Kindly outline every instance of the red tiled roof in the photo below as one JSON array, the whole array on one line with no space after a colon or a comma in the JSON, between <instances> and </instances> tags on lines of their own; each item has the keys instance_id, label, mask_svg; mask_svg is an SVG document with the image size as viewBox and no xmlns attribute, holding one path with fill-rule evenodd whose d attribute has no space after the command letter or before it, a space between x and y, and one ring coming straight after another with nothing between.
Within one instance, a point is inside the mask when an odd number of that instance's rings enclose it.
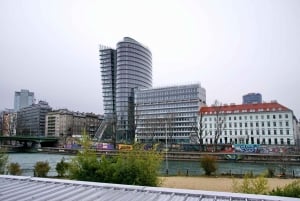
<instances>
[{"instance_id":1,"label":"red tiled roof","mask_svg":"<svg viewBox=\"0 0 300 201\"><path fill-rule=\"evenodd\" d=\"M215 112L220 111L218 112L233 113L252 112L258 112L265 111L263 112L272 111L290 111L290 109L276 102L273 102L269 103L264 103L250 104L230 105L215 106L207 107L202 107L199 112L202 113L212 114Z\"/></svg>"}]
</instances>

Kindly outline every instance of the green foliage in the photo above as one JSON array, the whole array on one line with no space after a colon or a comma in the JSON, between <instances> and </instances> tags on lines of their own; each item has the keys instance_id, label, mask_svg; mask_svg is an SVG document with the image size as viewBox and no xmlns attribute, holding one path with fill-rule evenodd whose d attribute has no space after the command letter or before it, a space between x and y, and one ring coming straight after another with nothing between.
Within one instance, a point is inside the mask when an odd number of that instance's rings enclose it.
<instances>
[{"instance_id":1,"label":"green foliage","mask_svg":"<svg viewBox=\"0 0 300 201\"><path fill-rule=\"evenodd\" d=\"M8 170L9 174L14 175L21 175L22 173L21 167L20 167L19 163L10 163L8 166Z\"/></svg>"},{"instance_id":2,"label":"green foliage","mask_svg":"<svg viewBox=\"0 0 300 201\"><path fill-rule=\"evenodd\" d=\"M56 164L56 170L58 174L59 177L63 177L65 176L67 172L69 167L69 163L65 162L65 159L63 158L62 157L61 161Z\"/></svg>"},{"instance_id":3,"label":"green foliage","mask_svg":"<svg viewBox=\"0 0 300 201\"><path fill-rule=\"evenodd\" d=\"M75 157L73 159L70 165L70 178L73 179L87 181L93 181L110 183L114 183L134 185L155 186L159 185L158 172L161 161L160 155L156 152L151 150L145 151L139 146L134 146L134 151L126 151L121 153L117 156L113 158L107 158L104 154L99 161L94 151L89 150L89 140L87 137L83 137L83 142L81 143L83 146L83 150Z\"/></svg>"},{"instance_id":4,"label":"green foliage","mask_svg":"<svg viewBox=\"0 0 300 201\"><path fill-rule=\"evenodd\" d=\"M117 183L134 185L155 186L159 185L158 172L161 162L161 158L159 154L153 150L146 151L141 149L135 149L132 151L123 153L117 157L117 161L114 166L113 179L113 183Z\"/></svg>"},{"instance_id":5,"label":"green foliage","mask_svg":"<svg viewBox=\"0 0 300 201\"><path fill-rule=\"evenodd\" d=\"M6 167L6 166L8 162L8 155L3 152L5 151L0 150L0 174L4 174Z\"/></svg>"},{"instance_id":6,"label":"green foliage","mask_svg":"<svg viewBox=\"0 0 300 201\"><path fill-rule=\"evenodd\" d=\"M201 157L200 164L201 166L205 172L205 176L206 175L210 176L214 171L215 173L217 169L216 158L213 156L207 155L202 158Z\"/></svg>"},{"instance_id":7,"label":"green foliage","mask_svg":"<svg viewBox=\"0 0 300 201\"><path fill-rule=\"evenodd\" d=\"M259 176L255 178L251 177L251 174L246 174L244 177L242 182L240 183L235 180L233 180L233 188L234 192L244 193L253 194L266 194L268 190L268 182L266 178L262 175Z\"/></svg>"},{"instance_id":8,"label":"green foliage","mask_svg":"<svg viewBox=\"0 0 300 201\"><path fill-rule=\"evenodd\" d=\"M300 198L300 180L296 180L298 181L295 181L290 184L289 184L282 188L277 187L277 188L272 190L270 193L270 195L282 196L289 197Z\"/></svg>"},{"instance_id":9,"label":"green foliage","mask_svg":"<svg viewBox=\"0 0 300 201\"><path fill-rule=\"evenodd\" d=\"M34 167L34 176L39 177L46 177L50 169L50 167L48 161L40 161L36 162L36 163Z\"/></svg>"},{"instance_id":10,"label":"green foliage","mask_svg":"<svg viewBox=\"0 0 300 201\"><path fill-rule=\"evenodd\" d=\"M82 150L78 152L77 156L73 158L70 164L69 173L70 178L73 179L84 181L99 181L96 175L96 173L100 166L100 161L98 160L95 152L89 149L90 147L90 141L88 137L84 131L84 134L81 140Z\"/></svg>"}]
</instances>

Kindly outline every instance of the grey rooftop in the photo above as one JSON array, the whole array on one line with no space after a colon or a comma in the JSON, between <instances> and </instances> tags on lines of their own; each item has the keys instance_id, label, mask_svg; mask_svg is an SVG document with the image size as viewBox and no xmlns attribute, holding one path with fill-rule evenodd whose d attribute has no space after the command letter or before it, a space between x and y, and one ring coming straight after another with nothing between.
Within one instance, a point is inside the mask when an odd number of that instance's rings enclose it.
<instances>
[{"instance_id":1,"label":"grey rooftop","mask_svg":"<svg viewBox=\"0 0 300 201\"><path fill-rule=\"evenodd\" d=\"M41 178L25 176L20 176L0 175L0 201L55 201L94 201L99 200L104 201L108 200L113 201L193 201L271 201L279 200L286 201L295 201L300 199L292 198L271 196L233 193L182 189L178 189L155 187L136 186L126 185L112 184L69 180L57 179Z\"/></svg>"}]
</instances>

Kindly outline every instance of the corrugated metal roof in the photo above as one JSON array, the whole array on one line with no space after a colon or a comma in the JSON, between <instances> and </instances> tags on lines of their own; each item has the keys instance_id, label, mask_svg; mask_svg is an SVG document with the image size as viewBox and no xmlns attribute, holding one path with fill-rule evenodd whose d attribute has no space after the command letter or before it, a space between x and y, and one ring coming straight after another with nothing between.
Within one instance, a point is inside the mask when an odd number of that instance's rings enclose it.
<instances>
[{"instance_id":1,"label":"corrugated metal roof","mask_svg":"<svg viewBox=\"0 0 300 201\"><path fill-rule=\"evenodd\" d=\"M90 182L57 179L41 178L21 176L0 175L0 200L3 201L95 201L99 200L103 201L107 200L114 201L190 201L276 201L295 201L300 199L293 198L270 196L260 195L242 194L223 192L203 191L197 190L177 189L154 187L137 186L113 184Z\"/></svg>"}]
</instances>

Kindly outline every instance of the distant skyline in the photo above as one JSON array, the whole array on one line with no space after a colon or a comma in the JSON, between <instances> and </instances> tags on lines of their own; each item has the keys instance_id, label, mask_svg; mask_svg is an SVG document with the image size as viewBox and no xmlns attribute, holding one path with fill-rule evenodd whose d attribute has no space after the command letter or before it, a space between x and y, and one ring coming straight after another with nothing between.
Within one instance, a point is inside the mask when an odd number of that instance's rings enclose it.
<instances>
[{"instance_id":1,"label":"distant skyline","mask_svg":"<svg viewBox=\"0 0 300 201\"><path fill-rule=\"evenodd\" d=\"M53 109L66 108L75 111L103 114L103 109L99 49L100 44L115 48L116 44L125 37L131 37L147 46L152 51L153 67L153 87L197 83L206 89L207 104L211 105L216 99L225 104L235 103L241 104L243 95L253 92L262 94L262 100L268 102L275 100L294 111L295 116L300 119L300 95L298 91L300 71L300 0L178 0L153 1L139 0L113 0L109 1L99 0L1 0L0 5L0 76L0 109L13 108L15 91L26 89L34 92L36 100L46 100Z\"/></svg>"}]
</instances>

